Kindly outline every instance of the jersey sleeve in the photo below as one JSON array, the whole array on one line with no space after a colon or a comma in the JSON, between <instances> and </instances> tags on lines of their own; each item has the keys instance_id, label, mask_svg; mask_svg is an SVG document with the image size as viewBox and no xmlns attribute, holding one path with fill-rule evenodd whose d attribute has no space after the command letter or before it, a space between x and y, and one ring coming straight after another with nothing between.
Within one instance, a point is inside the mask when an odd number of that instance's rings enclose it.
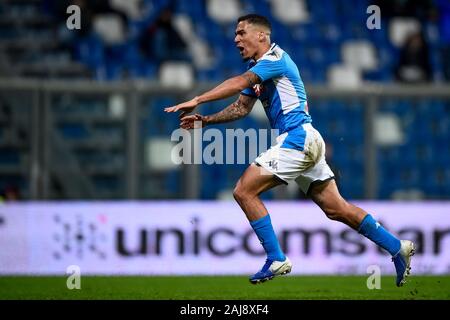
<instances>
[{"instance_id":1,"label":"jersey sleeve","mask_svg":"<svg viewBox=\"0 0 450 320\"><path fill-rule=\"evenodd\" d=\"M257 96L254 91L253 88L249 88L251 87L247 88L242 91L241 92L242 95L253 97L257 98Z\"/></svg>"},{"instance_id":2,"label":"jersey sleeve","mask_svg":"<svg viewBox=\"0 0 450 320\"><path fill-rule=\"evenodd\" d=\"M273 59L262 59L255 65L248 70L257 75L261 80L263 82L269 79L278 77L285 73L285 65L283 59L271 60Z\"/></svg>"}]
</instances>

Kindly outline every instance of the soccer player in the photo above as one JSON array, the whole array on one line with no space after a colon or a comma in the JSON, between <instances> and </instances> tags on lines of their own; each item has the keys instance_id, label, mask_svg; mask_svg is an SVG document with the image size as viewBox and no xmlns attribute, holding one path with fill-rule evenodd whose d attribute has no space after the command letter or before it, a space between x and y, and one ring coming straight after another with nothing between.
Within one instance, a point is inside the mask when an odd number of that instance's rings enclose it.
<instances>
[{"instance_id":1,"label":"soccer player","mask_svg":"<svg viewBox=\"0 0 450 320\"><path fill-rule=\"evenodd\" d=\"M304 86L297 67L288 54L276 44L271 42L271 23L264 17L253 13L238 18L234 42L243 60L249 61L248 71L240 75L227 80L211 90L183 103L165 108L166 112L180 112L181 121L180 126L185 129L237 120L249 114L256 100L260 99L272 127L280 132L276 145L259 155L247 169L237 183L233 193L234 197L246 215L267 255L267 259L261 270L249 278L250 282L254 284L291 272L292 264L282 251L271 223L270 215L259 197L261 193L279 185L294 181L324 212L330 219L343 222L390 253L397 273L396 286L402 286L410 272L410 261L415 249L412 241L400 240L390 233L368 213L343 199L339 192L332 172L325 160L325 143L319 132L312 126ZM200 104L233 96L240 93L239 98L221 111L211 115L189 114Z\"/></svg>"}]
</instances>

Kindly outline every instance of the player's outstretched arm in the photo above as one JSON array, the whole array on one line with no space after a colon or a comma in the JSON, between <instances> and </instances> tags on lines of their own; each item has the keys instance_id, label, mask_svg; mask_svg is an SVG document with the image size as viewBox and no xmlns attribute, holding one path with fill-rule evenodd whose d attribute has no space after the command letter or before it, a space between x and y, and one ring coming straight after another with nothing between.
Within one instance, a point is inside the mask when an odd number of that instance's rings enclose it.
<instances>
[{"instance_id":1,"label":"player's outstretched arm","mask_svg":"<svg viewBox=\"0 0 450 320\"><path fill-rule=\"evenodd\" d=\"M205 120L207 124L215 124L229 122L237 120L244 117L250 113L256 101L256 98L244 95L241 94L238 99L233 103L227 107L217 113L211 115L205 116Z\"/></svg>"},{"instance_id":2,"label":"player's outstretched arm","mask_svg":"<svg viewBox=\"0 0 450 320\"><path fill-rule=\"evenodd\" d=\"M233 103L219 112L211 115L205 116L199 114L189 115L182 118L181 121L180 126L185 129L191 129L199 127L203 127L210 124L215 124L219 123L230 122L241 118L247 115L252 109L256 101L256 98L244 95L240 95L238 99Z\"/></svg>"},{"instance_id":3,"label":"player's outstretched arm","mask_svg":"<svg viewBox=\"0 0 450 320\"><path fill-rule=\"evenodd\" d=\"M258 76L254 72L248 71L243 74L229 79L225 81L221 84L211 90L206 92L201 95L194 98L186 102L174 106L163 109L167 112L172 112L183 111L182 115L193 111L199 104L207 102L212 101L223 99L230 97L236 94L249 87L252 87L256 84L261 82Z\"/></svg>"}]
</instances>

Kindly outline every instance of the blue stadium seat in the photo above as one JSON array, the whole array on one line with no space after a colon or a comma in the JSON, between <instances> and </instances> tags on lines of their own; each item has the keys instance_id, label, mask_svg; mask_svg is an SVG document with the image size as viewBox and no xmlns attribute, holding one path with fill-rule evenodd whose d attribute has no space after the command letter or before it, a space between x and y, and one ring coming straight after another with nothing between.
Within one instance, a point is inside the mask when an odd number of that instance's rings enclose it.
<instances>
[{"instance_id":1,"label":"blue stadium seat","mask_svg":"<svg viewBox=\"0 0 450 320\"><path fill-rule=\"evenodd\" d=\"M67 124L63 124L59 125L58 129L59 131L65 138L70 139L78 140L87 138L89 135L89 133L85 125L81 123L65 123Z\"/></svg>"},{"instance_id":2,"label":"blue stadium seat","mask_svg":"<svg viewBox=\"0 0 450 320\"><path fill-rule=\"evenodd\" d=\"M180 190L182 186L181 176L181 172L178 170L172 170L167 173L164 180L165 188L165 190L169 190L172 195L172 197L176 198L181 196Z\"/></svg>"},{"instance_id":3,"label":"blue stadium seat","mask_svg":"<svg viewBox=\"0 0 450 320\"><path fill-rule=\"evenodd\" d=\"M249 13L252 12L262 15L263 15L271 19L272 17L272 13L269 1L253 0L248 0L246 1L241 1L244 5L245 12Z\"/></svg>"},{"instance_id":4,"label":"blue stadium seat","mask_svg":"<svg viewBox=\"0 0 450 320\"><path fill-rule=\"evenodd\" d=\"M0 163L10 165L14 164L16 165L20 164L20 155L19 150L11 148L1 148L0 157Z\"/></svg>"},{"instance_id":5,"label":"blue stadium seat","mask_svg":"<svg viewBox=\"0 0 450 320\"><path fill-rule=\"evenodd\" d=\"M106 65L106 80L120 80L123 78L124 72L124 66L120 63L112 61L108 61Z\"/></svg>"},{"instance_id":6,"label":"blue stadium seat","mask_svg":"<svg viewBox=\"0 0 450 320\"><path fill-rule=\"evenodd\" d=\"M94 35L90 35L83 38L74 43L75 47L75 55L76 59L94 69L101 65L105 59L104 46L102 43L101 39Z\"/></svg>"}]
</instances>

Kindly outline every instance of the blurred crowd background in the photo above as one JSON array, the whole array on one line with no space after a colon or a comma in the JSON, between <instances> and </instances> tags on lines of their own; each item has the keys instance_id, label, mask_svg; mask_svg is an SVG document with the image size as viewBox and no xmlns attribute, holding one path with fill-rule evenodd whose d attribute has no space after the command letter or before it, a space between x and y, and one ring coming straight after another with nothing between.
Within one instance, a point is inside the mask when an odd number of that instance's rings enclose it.
<instances>
[{"instance_id":1,"label":"blurred crowd background","mask_svg":"<svg viewBox=\"0 0 450 320\"><path fill-rule=\"evenodd\" d=\"M427 82L450 81L449 51L450 41L450 3L446 0L373 0L326 0L318 2L302 0L232 0L228 1L212 0L75 0L25 0L13 1L3 0L1 6L2 74L10 76L30 76L48 78L89 78L97 80L113 80L142 78L158 80L158 75L163 62L188 62L195 80L218 81L242 71L240 56L233 53L233 41L237 16L251 12L257 12L268 17L273 24L273 40L286 50L301 67L303 79L307 83L321 84L333 80L333 74L342 72L342 66L362 67L364 72L353 77L374 81ZM81 29L69 30L66 23L69 16L67 9L70 5L77 5L81 11ZM366 23L373 11L366 9L371 5L378 5L381 20L380 29L368 29Z\"/></svg>"},{"instance_id":2,"label":"blurred crowd background","mask_svg":"<svg viewBox=\"0 0 450 320\"><path fill-rule=\"evenodd\" d=\"M272 39L289 53L298 66L309 96L309 107L314 126L323 134L328 146L328 159L335 172L343 195L351 199L450 199L450 0L191 0L14 0L0 0L0 190L4 200L33 199L230 199L233 186L247 165L175 165L170 161L171 133L179 126L176 116L163 114L163 108L193 96L227 78L244 72L246 68L233 42L237 16L257 12L269 18L273 26ZM259 104L248 118L218 128L268 128ZM298 199L303 197L296 188L284 187L263 195L269 199ZM81 29L68 29L67 20L73 12L66 12L70 5L79 6L81 14ZM218 110L233 100L202 105L200 112L207 114ZM380 28L370 29L368 21L378 12L371 5L379 7Z\"/></svg>"}]
</instances>

